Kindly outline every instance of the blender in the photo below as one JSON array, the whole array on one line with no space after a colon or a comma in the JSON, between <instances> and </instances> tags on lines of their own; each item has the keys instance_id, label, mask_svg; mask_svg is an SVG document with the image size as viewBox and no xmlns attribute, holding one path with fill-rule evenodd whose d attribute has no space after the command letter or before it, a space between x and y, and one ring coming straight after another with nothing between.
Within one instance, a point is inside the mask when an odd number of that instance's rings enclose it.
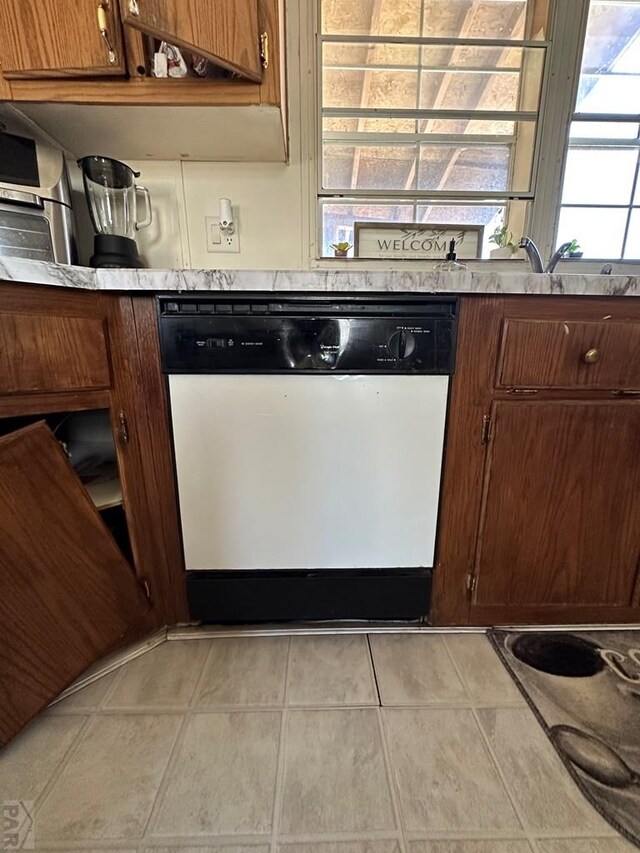
<instances>
[{"instance_id":1,"label":"blender","mask_svg":"<svg viewBox=\"0 0 640 853\"><path fill-rule=\"evenodd\" d=\"M81 158L78 163L82 170L85 193L95 234L93 255L90 262L91 267L138 268L143 266L135 239L137 230L148 226L152 220L152 210L148 188L136 185L135 180L140 175L126 164L114 159L93 155ZM146 208L144 220L138 220L138 198L141 194Z\"/></svg>"}]
</instances>

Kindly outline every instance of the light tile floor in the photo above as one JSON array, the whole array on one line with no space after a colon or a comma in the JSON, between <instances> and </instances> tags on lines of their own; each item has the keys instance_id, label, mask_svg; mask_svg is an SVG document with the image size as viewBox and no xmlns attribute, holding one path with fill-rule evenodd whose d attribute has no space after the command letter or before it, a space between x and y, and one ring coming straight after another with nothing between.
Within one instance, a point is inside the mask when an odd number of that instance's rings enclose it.
<instances>
[{"instance_id":1,"label":"light tile floor","mask_svg":"<svg viewBox=\"0 0 640 853\"><path fill-rule=\"evenodd\" d=\"M35 801L35 848L42 851L125 851L129 853L499 853L628 853L636 849L617 835L580 794L483 634L398 634L394 633L170 640L49 709L0 754L0 799Z\"/></svg>"}]
</instances>

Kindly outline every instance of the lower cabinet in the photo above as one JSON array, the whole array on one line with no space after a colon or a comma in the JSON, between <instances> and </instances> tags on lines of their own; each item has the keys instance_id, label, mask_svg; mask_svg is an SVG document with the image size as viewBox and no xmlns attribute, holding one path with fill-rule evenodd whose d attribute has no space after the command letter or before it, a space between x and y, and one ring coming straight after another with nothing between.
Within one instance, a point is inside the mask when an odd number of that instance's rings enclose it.
<instances>
[{"instance_id":1,"label":"lower cabinet","mask_svg":"<svg viewBox=\"0 0 640 853\"><path fill-rule=\"evenodd\" d=\"M457 372L453 382L432 615L435 624L543 624L587 622L639 622L640 618L640 390L631 386L635 375L630 364L621 363L621 342L640 333L640 309L632 299L539 298L467 298L462 302ZM516 349L512 329L520 326L540 330L552 325L560 330L557 347L550 349L544 335L531 335ZM509 373L528 380L508 385ZM520 365L518 371L506 370L507 360Z\"/></svg>"},{"instance_id":2,"label":"lower cabinet","mask_svg":"<svg viewBox=\"0 0 640 853\"><path fill-rule=\"evenodd\" d=\"M0 697L0 745L6 742L92 664L122 644L141 639L162 626L188 620L167 409L159 356L153 297L135 298L35 286L0 285L0 339L11 368L0 382Z\"/></svg>"},{"instance_id":3,"label":"lower cabinet","mask_svg":"<svg viewBox=\"0 0 640 853\"><path fill-rule=\"evenodd\" d=\"M130 565L107 528L87 490L82 485L51 429L42 421L0 438L0 516L3 525L0 540L0 563L2 571L0 671L3 697L0 719L0 744L5 742L80 673L123 640L137 639L149 631L153 623L152 609Z\"/></svg>"},{"instance_id":4,"label":"lower cabinet","mask_svg":"<svg viewBox=\"0 0 640 853\"><path fill-rule=\"evenodd\" d=\"M628 608L638 603L638 563L640 549L640 402L576 401L556 400L552 401L501 401L494 403L486 459L472 605L479 612L483 608L489 621L531 606L543 607L561 623L564 608L602 608L607 619L611 608Z\"/></svg>"}]
</instances>

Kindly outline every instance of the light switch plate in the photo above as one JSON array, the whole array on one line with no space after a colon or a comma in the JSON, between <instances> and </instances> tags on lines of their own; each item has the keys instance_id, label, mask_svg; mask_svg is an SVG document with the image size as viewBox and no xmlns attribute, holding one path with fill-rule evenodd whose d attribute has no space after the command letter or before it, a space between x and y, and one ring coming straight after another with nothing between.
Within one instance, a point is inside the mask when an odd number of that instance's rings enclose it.
<instances>
[{"instance_id":1,"label":"light switch plate","mask_svg":"<svg viewBox=\"0 0 640 853\"><path fill-rule=\"evenodd\" d=\"M219 223L219 217L205 217L206 241L206 251L209 253L240 253L240 244L237 223L235 233L231 235L226 234L220 230Z\"/></svg>"}]
</instances>

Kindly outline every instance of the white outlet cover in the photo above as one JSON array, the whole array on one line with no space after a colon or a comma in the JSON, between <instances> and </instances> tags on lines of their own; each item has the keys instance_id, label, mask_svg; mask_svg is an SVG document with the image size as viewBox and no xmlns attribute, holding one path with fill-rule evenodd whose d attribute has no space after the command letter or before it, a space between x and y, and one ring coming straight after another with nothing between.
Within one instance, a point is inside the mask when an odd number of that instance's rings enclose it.
<instances>
[{"instance_id":1,"label":"white outlet cover","mask_svg":"<svg viewBox=\"0 0 640 853\"><path fill-rule=\"evenodd\" d=\"M236 229L234 235L228 235L221 232L219 224L219 217L205 217L206 245L206 251L209 253L240 253L240 245L237 222L236 223Z\"/></svg>"}]
</instances>

